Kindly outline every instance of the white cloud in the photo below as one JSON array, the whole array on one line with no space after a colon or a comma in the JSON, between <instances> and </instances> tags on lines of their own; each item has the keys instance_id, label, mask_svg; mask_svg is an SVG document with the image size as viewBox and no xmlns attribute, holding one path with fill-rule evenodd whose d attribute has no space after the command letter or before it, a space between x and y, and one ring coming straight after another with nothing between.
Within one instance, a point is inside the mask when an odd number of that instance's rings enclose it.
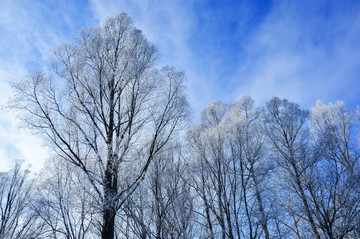
<instances>
[{"instance_id":1,"label":"white cloud","mask_svg":"<svg viewBox=\"0 0 360 239\"><path fill-rule=\"evenodd\" d=\"M0 114L0 171L6 171L17 161L24 161L31 166L30 170L38 171L40 170L44 161L48 156L48 151L43 147L40 139L29 131L25 129L20 129L16 113L8 110L2 107ZM2 92L0 95L0 105L5 106L11 95L12 90L8 84L10 80L17 78L21 78L26 74L26 70L20 65L11 65L8 63L0 61L0 88Z\"/></svg>"},{"instance_id":2,"label":"white cloud","mask_svg":"<svg viewBox=\"0 0 360 239\"><path fill-rule=\"evenodd\" d=\"M300 2L274 1L268 12L264 12L257 20L259 24L250 23L255 19L254 14L258 9L255 3L245 1L237 6L239 10L235 11L224 3L219 5L227 7L223 10L197 1L146 1L142 0L108 1L92 0L91 4L94 14L100 21L121 11L127 12L134 20L137 27L144 31L149 40L157 44L163 56L163 62L174 65L185 71L189 79L189 95L196 114L209 102L215 98L231 103L238 95L248 94L261 104L275 96L288 99L299 103L304 107L311 107L319 98L325 101L335 101L339 99L349 101L356 99L360 87L353 87L357 80L360 47L358 43L360 31L360 15L356 9L343 3L335 3L306 1ZM205 35L199 37L200 44L210 51L199 54L189 40L196 35L198 30ZM231 32L226 36L211 34L212 30L216 30L226 28ZM235 22L238 27L233 29L228 26L229 22ZM237 59L231 63L226 58ZM203 5L211 9L200 9ZM198 22L200 14L202 22Z\"/></svg>"},{"instance_id":3,"label":"white cloud","mask_svg":"<svg viewBox=\"0 0 360 239\"><path fill-rule=\"evenodd\" d=\"M271 97L276 96L300 103L304 107L309 107L315 103L318 98L327 101L334 101L338 99L348 101L354 101L357 97L359 89L358 79L360 60L360 48L358 42L360 36L359 25L360 13L354 12L341 13L341 7L335 4L328 13L324 13L326 5L306 2L278 2L273 7L270 13L247 42L245 49L247 56L246 60L239 63L237 73L233 76L232 85L239 85L232 93L234 98L238 95L246 93L255 98L258 102L262 103Z\"/></svg>"},{"instance_id":4,"label":"white cloud","mask_svg":"<svg viewBox=\"0 0 360 239\"><path fill-rule=\"evenodd\" d=\"M0 87L1 91L0 98L0 105L5 105L12 93L9 83L15 79L19 80L25 78L29 71L35 68L47 68L50 57L50 50L61 43L72 38L64 33L65 26L75 25L74 18L70 20L67 10L71 10L71 6L60 4L61 9L53 8L49 3L38 1L17 1L5 0L1 2L2 8L7 10L0 11L0 32L1 36L0 41ZM31 166L31 170L37 171L41 169L44 160L48 158L48 150L42 146L42 142L40 138L34 135L28 130L23 128L19 129L19 121L15 112L2 109L0 113L0 170L7 170L16 161L20 160Z\"/></svg>"}]
</instances>

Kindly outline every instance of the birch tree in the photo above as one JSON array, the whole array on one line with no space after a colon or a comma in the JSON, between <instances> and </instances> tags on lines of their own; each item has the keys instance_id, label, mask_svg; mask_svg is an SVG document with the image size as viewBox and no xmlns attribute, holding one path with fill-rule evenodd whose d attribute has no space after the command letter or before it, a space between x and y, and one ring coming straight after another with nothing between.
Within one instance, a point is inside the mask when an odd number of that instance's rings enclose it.
<instances>
[{"instance_id":1,"label":"birch tree","mask_svg":"<svg viewBox=\"0 0 360 239\"><path fill-rule=\"evenodd\" d=\"M126 14L122 13L112 18L108 18L100 28L82 30L74 43L64 44L54 50L54 60L50 71L34 71L28 79L13 83L15 94L10 106L21 111L23 122L33 130L43 135L47 143L57 155L81 169L95 192L93 196L99 201L98 207L102 210L101 234L104 239L114 238L115 220L118 211L143 179L154 156L166 145L188 114L188 104L184 95L184 73L174 71L174 67L165 67L157 71L154 65L159 56L156 47L147 41L142 32L134 27L131 20Z\"/></svg>"}]
</instances>

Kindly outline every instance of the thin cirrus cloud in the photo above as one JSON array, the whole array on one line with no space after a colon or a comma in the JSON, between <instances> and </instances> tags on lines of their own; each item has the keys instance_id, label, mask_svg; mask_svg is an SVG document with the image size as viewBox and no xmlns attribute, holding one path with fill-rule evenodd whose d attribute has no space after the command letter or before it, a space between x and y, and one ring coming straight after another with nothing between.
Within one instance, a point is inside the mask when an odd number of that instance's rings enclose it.
<instances>
[{"instance_id":1,"label":"thin cirrus cloud","mask_svg":"<svg viewBox=\"0 0 360 239\"><path fill-rule=\"evenodd\" d=\"M275 95L299 103L302 107L311 108L319 98L324 102L342 100L353 107L360 102L360 86L359 82L360 70L360 3L353 1L309 0L297 1L206 0L171 1L163 0L130 0L46 1L19 1L3 0L0 15L0 86L2 90L0 97L0 104L5 104L11 93L8 83L12 80L24 78L29 70L36 68L46 68L49 62L51 49L64 42L72 41L82 27L97 26L107 17L112 16L124 11L133 19L135 26L142 30L147 38L159 48L161 58L160 65L169 64L186 73L188 80L188 90L189 100L194 110L194 119L198 119L200 110L215 98L230 103L240 95L251 95L260 105ZM46 159L46 152L38 139L29 132L17 129L15 114L1 110L0 121L0 170L13 159L24 159L33 165L42 165L36 162Z\"/></svg>"},{"instance_id":2,"label":"thin cirrus cloud","mask_svg":"<svg viewBox=\"0 0 360 239\"><path fill-rule=\"evenodd\" d=\"M79 30L78 23L83 19L80 14L76 14L77 9L71 5L63 3L56 3L49 1L17 1L5 0L1 2L2 11L0 11L0 87L1 91L0 98L0 171L6 170L17 161L25 161L25 164L30 165L32 170L38 171L42 168L42 163L48 156L48 152L46 148L42 147L42 141L28 130L19 128L19 123L16 113L5 110L4 107L11 96L12 92L9 83L14 80L18 80L26 77L29 71L36 69L43 69L47 67L50 59L50 50L62 42L71 40L71 34ZM79 13L84 12L79 8Z\"/></svg>"},{"instance_id":3,"label":"thin cirrus cloud","mask_svg":"<svg viewBox=\"0 0 360 239\"><path fill-rule=\"evenodd\" d=\"M358 43L360 39L360 7L359 3L347 1L322 1L318 2L310 1L284 1L275 3L272 10L263 22L254 32L245 45L246 59L238 65L238 71L235 75L233 81L239 80L241 87L234 91L234 95L245 92L262 102L273 96L284 97L299 103L305 107L312 107L318 99L329 101L343 100L354 107L358 103L360 97L358 93L360 89L359 79L360 67L360 47Z\"/></svg>"},{"instance_id":4,"label":"thin cirrus cloud","mask_svg":"<svg viewBox=\"0 0 360 239\"><path fill-rule=\"evenodd\" d=\"M40 139L32 135L30 131L23 129L19 129L19 125L20 125L15 112L10 112L4 109L0 110L0 172L9 169L15 162L24 160L26 165L30 165L33 170L37 171L41 169L41 165L47 154L47 150L42 147L42 143ZM23 65L14 63L12 64L0 60L0 87L1 91L0 98L0 105L5 105L11 96L11 89L7 80L24 77L26 71Z\"/></svg>"},{"instance_id":5,"label":"thin cirrus cloud","mask_svg":"<svg viewBox=\"0 0 360 239\"><path fill-rule=\"evenodd\" d=\"M159 45L160 50L164 55L164 62L172 64L185 71L189 79L189 94L196 116L202 107L214 99L220 99L229 103L240 95L247 94L254 98L261 105L273 96L284 98L294 101L307 108L312 107L318 99L325 101L343 100L352 106L356 105L359 100L360 50L360 4L356 1L211 1L132 1L112 1L108 4L98 0L91 1L93 11L100 20L122 10L129 13L139 28L143 30L150 40Z\"/></svg>"}]
</instances>

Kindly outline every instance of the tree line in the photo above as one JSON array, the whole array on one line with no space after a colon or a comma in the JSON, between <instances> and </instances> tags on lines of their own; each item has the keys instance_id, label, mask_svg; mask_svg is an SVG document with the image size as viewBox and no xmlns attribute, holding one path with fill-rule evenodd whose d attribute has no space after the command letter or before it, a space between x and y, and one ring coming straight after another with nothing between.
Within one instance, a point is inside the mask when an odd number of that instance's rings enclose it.
<instances>
[{"instance_id":1,"label":"tree line","mask_svg":"<svg viewBox=\"0 0 360 239\"><path fill-rule=\"evenodd\" d=\"M358 114L341 102L325 104L319 101L311 110L301 109L298 104L274 97L263 106L256 106L252 97L242 96L229 105L215 100L202 110L198 124L189 125L190 106L186 98L183 73L170 66L158 68L158 51L133 24L126 14L122 13L112 18L108 18L101 27L82 30L74 42L61 45L53 51L54 59L48 71L33 71L27 79L13 82L14 96L7 107L18 110L24 124L35 132L41 134L52 152L42 171L32 178L18 163L12 171L0 173L1 226L0 238L101 238L105 239L122 238L252 238L360 238L360 188Z\"/></svg>"}]
</instances>

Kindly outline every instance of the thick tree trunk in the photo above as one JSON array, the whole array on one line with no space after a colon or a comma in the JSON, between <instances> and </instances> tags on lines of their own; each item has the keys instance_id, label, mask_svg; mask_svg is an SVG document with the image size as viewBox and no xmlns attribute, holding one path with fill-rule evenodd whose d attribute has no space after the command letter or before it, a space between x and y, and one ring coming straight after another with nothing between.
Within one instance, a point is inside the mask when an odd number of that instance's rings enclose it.
<instances>
[{"instance_id":1,"label":"thick tree trunk","mask_svg":"<svg viewBox=\"0 0 360 239\"><path fill-rule=\"evenodd\" d=\"M115 213L113 209L109 208L104 210L103 218L102 233L102 239L114 239L115 229Z\"/></svg>"},{"instance_id":2,"label":"thick tree trunk","mask_svg":"<svg viewBox=\"0 0 360 239\"><path fill-rule=\"evenodd\" d=\"M116 200L113 198L118 195L117 186L117 171L112 164L109 159L106 169L104 181L104 191L103 214L102 237L102 239L114 239L115 229L116 206Z\"/></svg>"}]
</instances>

